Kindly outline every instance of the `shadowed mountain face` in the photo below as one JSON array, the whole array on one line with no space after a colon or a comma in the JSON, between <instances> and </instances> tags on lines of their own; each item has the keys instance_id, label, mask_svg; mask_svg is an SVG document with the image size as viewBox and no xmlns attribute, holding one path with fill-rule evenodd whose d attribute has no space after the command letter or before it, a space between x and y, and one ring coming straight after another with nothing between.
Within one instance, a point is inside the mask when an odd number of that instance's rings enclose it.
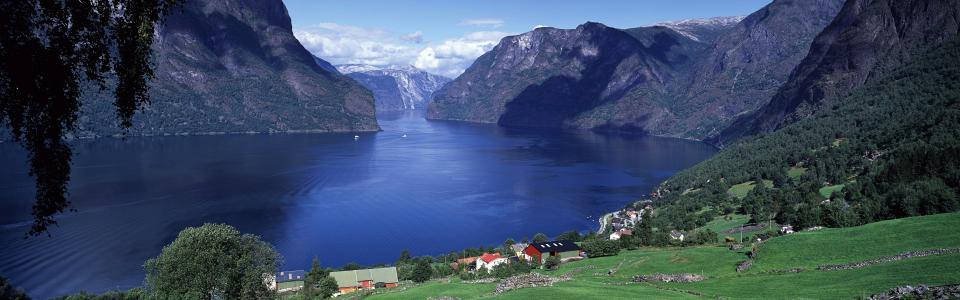
<instances>
[{"instance_id":1,"label":"shadowed mountain face","mask_svg":"<svg viewBox=\"0 0 960 300\"><path fill-rule=\"evenodd\" d=\"M431 74L411 66L390 66L382 67L367 65L348 64L336 66L340 72L354 79L373 92L376 103L377 112L412 110L422 110L426 108L434 93L451 80L445 77Z\"/></svg>"},{"instance_id":2,"label":"shadowed mountain face","mask_svg":"<svg viewBox=\"0 0 960 300\"><path fill-rule=\"evenodd\" d=\"M134 125L128 133L136 135L218 132L348 131L370 131L378 129L375 117L373 98L370 92L349 78L322 68L314 58L293 36L290 19L282 2L278 0L213 0L209 1L188 1L181 10L175 11L155 34L158 40L155 47L156 78L152 82L151 103L135 116ZM85 136L120 134L110 102L96 99L108 96L91 89L85 97L79 134Z\"/></svg>"},{"instance_id":3,"label":"shadowed mountain face","mask_svg":"<svg viewBox=\"0 0 960 300\"><path fill-rule=\"evenodd\" d=\"M701 138L716 134L731 123L736 116L755 110L766 103L787 79L791 71L805 56L815 35L828 25L844 4L842 0L790 0L786 1L775 1L745 18L735 26L720 36L691 75L690 86L678 93L683 99L672 110L681 117L682 123L678 125L678 133L685 137Z\"/></svg>"},{"instance_id":4,"label":"shadowed mountain face","mask_svg":"<svg viewBox=\"0 0 960 300\"><path fill-rule=\"evenodd\" d=\"M747 135L771 131L807 117L824 108L834 106L835 102L866 82L910 61L918 54L956 36L960 25L960 0L848 0L834 21L816 37L808 54L792 73L768 104L755 112L739 119L719 135L708 140L717 145L723 145Z\"/></svg>"},{"instance_id":5,"label":"shadowed mountain face","mask_svg":"<svg viewBox=\"0 0 960 300\"><path fill-rule=\"evenodd\" d=\"M542 127L629 131L658 135L700 139L718 132L737 115L755 109L765 103L801 59L812 39L840 9L842 0L801 1L797 0L780 0L745 18L732 17L662 23L654 26L620 30L591 22L572 30L541 28L521 35L504 38L498 46L478 59L465 73L439 91L429 109L428 118L494 123L510 127Z\"/></svg>"}]
</instances>

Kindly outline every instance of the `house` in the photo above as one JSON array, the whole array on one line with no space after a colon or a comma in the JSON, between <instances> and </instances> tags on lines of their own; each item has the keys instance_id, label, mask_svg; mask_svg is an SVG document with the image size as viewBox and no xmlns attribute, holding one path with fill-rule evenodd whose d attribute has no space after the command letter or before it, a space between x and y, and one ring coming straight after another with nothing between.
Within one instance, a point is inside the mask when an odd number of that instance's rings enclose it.
<instances>
[{"instance_id":1,"label":"house","mask_svg":"<svg viewBox=\"0 0 960 300\"><path fill-rule=\"evenodd\" d=\"M396 267L386 267L384 268L379 268L358 270L331 272L330 276L336 280L340 294L344 294L364 289L373 289L379 286L390 288L398 286L398 277Z\"/></svg>"},{"instance_id":2,"label":"house","mask_svg":"<svg viewBox=\"0 0 960 300\"><path fill-rule=\"evenodd\" d=\"M303 288L306 276L306 272L303 270L296 270L292 271L282 271L276 274L275 278L270 285L273 289L279 292L296 291Z\"/></svg>"},{"instance_id":3,"label":"house","mask_svg":"<svg viewBox=\"0 0 960 300\"><path fill-rule=\"evenodd\" d=\"M462 258L457 260L456 262L450 264L451 269L458 270L462 266L468 271L475 270L476 262L481 256L474 256L472 257Z\"/></svg>"},{"instance_id":4,"label":"house","mask_svg":"<svg viewBox=\"0 0 960 300\"><path fill-rule=\"evenodd\" d=\"M609 239L612 240L618 240L622 237L627 236L631 236L632 234L632 230L624 228L614 232L610 234Z\"/></svg>"},{"instance_id":5,"label":"house","mask_svg":"<svg viewBox=\"0 0 960 300\"><path fill-rule=\"evenodd\" d=\"M492 272L493 268L499 265L504 264L509 262L508 258L504 257L498 252L496 253L486 253L479 257L476 261L476 270L486 269L487 272Z\"/></svg>"},{"instance_id":6,"label":"house","mask_svg":"<svg viewBox=\"0 0 960 300\"><path fill-rule=\"evenodd\" d=\"M684 235L682 232L675 230L671 230L670 235L671 239L676 240L678 240L682 242L684 239Z\"/></svg>"},{"instance_id":7,"label":"house","mask_svg":"<svg viewBox=\"0 0 960 300\"><path fill-rule=\"evenodd\" d=\"M789 225L786 225L781 227L780 232L782 234L790 234L794 233L794 231L793 226Z\"/></svg>"},{"instance_id":8,"label":"house","mask_svg":"<svg viewBox=\"0 0 960 300\"><path fill-rule=\"evenodd\" d=\"M640 217L640 215L637 211L633 210L627 210L625 213L625 214L630 222L634 222L635 223Z\"/></svg>"},{"instance_id":9,"label":"house","mask_svg":"<svg viewBox=\"0 0 960 300\"><path fill-rule=\"evenodd\" d=\"M583 250L578 245L573 242L567 241L550 241L552 242L536 243L532 243L525 248L523 258L531 262L542 264L544 261L544 256L558 256L561 260L573 257L579 257L583 254Z\"/></svg>"},{"instance_id":10,"label":"house","mask_svg":"<svg viewBox=\"0 0 960 300\"><path fill-rule=\"evenodd\" d=\"M522 257L524 252L524 249L529 245L526 243L517 243L512 245L511 244L511 249L516 257Z\"/></svg>"}]
</instances>

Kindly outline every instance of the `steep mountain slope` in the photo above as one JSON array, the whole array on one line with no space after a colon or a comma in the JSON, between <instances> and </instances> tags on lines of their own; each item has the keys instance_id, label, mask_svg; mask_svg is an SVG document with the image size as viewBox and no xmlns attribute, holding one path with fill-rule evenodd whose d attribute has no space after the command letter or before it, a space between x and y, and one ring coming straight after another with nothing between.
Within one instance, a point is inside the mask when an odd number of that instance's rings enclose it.
<instances>
[{"instance_id":1,"label":"steep mountain slope","mask_svg":"<svg viewBox=\"0 0 960 300\"><path fill-rule=\"evenodd\" d=\"M843 0L779 0L746 17L731 17L661 23L655 26L619 30L593 23L584 24L573 30L542 28L517 36L504 38L499 45L476 61L467 71L438 93L428 112L428 118L497 123L503 126L548 127L643 132L648 134L699 139L718 132L738 115L760 107L772 94L806 52L808 44L839 10Z\"/></svg>"},{"instance_id":2,"label":"steep mountain slope","mask_svg":"<svg viewBox=\"0 0 960 300\"><path fill-rule=\"evenodd\" d=\"M779 127L810 116L820 109L834 105L839 99L871 79L881 76L887 71L912 60L915 55L957 35L960 24L960 0L851 0L846 2L842 11L829 26L815 39L808 55L792 73L787 81L766 106L754 113L739 119L721 134L711 139L714 144L723 145L746 135L774 130Z\"/></svg>"},{"instance_id":3,"label":"steep mountain slope","mask_svg":"<svg viewBox=\"0 0 960 300\"><path fill-rule=\"evenodd\" d=\"M313 56L314 60L318 66L319 66L323 69L331 73L340 74L340 73L336 68L335 66L328 62L327 61L315 56Z\"/></svg>"},{"instance_id":4,"label":"steep mountain slope","mask_svg":"<svg viewBox=\"0 0 960 300\"><path fill-rule=\"evenodd\" d=\"M911 60L899 68L878 74L864 85L810 116L773 132L748 138L725 149L712 158L665 181L655 194L661 203L658 214L679 228L695 228L697 214L690 213L706 208L715 211L739 211L750 215L755 222L765 222L771 218L782 224L791 224L803 228L819 225L835 227L851 226L879 220L960 210L960 83L960 38L955 37L925 53L914 53ZM770 189L757 184L743 199L729 195L732 186L761 180L772 182Z\"/></svg>"},{"instance_id":5,"label":"steep mountain slope","mask_svg":"<svg viewBox=\"0 0 960 300\"><path fill-rule=\"evenodd\" d=\"M683 123L677 125L676 133L683 137L698 138L716 134L727 126L738 115L755 110L766 103L786 80L792 70L805 56L814 37L827 26L843 5L843 0L789 0L785 1L775 1L750 15L719 37L712 48L691 75L690 85L677 93L682 100L672 107L675 114L682 116Z\"/></svg>"},{"instance_id":6,"label":"steep mountain slope","mask_svg":"<svg viewBox=\"0 0 960 300\"><path fill-rule=\"evenodd\" d=\"M578 127L574 118L607 102L613 102L630 92L659 94L664 90L663 85L674 73L664 61L671 46L680 45L679 39L691 41L678 33L667 30L652 34L646 45L626 32L596 23L586 23L570 31L553 28L539 28L521 35L505 37L494 49L477 59L466 72L437 92L427 114L428 118L494 123L506 126L556 127ZM657 101L639 101L631 105L640 108L630 112L642 112L628 117L645 125L670 117L667 111ZM673 55L675 59L686 61L685 55ZM633 88L644 85L644 90Z\"/></svg>"},{"instance_id":7,"label":"steep mountain slope","mask_svg":"<svg viewBox=\"0 0 960 300\"><path fill-rule=\"evenodd\" d=\"M336 66L340 72L356 80L373 92L376 103L377 111L395 111L425 109L435 92L451 80L445 77L431 74L411 66L390 66L382 67L366 65L349 64Z\"/></svg>"},{"instance_id":8,"label":"steep mountain slope","mask_svg":"<svg viewBox=\"0 0 960 300\"><path fill-rule=\"evenodd\" d=\"M278 0L224 0L202 1L195 0L186 2L183 9L172 14L155 34L157 41L155 49L156 77L152 82L151 103L135 116L130 134L145 135L219 132L356 131L378 130L371 93L349 78L324 70L293 36L290 19L282 2ZM89 101L103 96L91 91L86 94L79 134L86 136L119 134L110 101Z\"/></svg>"}]
</instances>

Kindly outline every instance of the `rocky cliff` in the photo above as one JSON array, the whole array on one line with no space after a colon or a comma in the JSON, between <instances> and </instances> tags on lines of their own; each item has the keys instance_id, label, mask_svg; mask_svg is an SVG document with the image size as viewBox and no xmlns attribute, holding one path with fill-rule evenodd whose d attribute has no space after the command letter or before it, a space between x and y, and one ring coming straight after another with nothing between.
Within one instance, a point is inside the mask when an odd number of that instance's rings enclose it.
<instances>
[{"instance_id":1,"label":"rocky cliff","mask_svg":"<svg viewBox=\"0 0 960 300\"><path fill-rule=\"evenodd\" d=\"M721 146L746 135L770 131L812 115L819 110L832 107L837 101L868 81L912 60L915 56L956 36L960 25L960 1L954 0L849 0L831 24L816 37L808 54L779 89L768 104L755 112L742 117L719 135L708 141Z\"/></svg>"},{"instance_id":2,"label":"rocky cliff","mask_svg":"<svg viewBox=\"0 0 960 300\"><path fill-rule=\"evenodd\" d=\"M649 134L699 139L719 132L737 116L763 105L803 57L816 34L827 25L840 9L843 0L779 0L746 17L731 17L661 23L653 26L620 30L589 22L571 30L540 28L524 34L505 38L494 49L482 56L462 75L438 92L428 112L428 118L497 123L503 126L550 127L640 132Z\"/></svg>"},{"instance_id":3,"label":"rocky cliff","mask_svg":"<svg viewBox=\"0 0 960 300\"><path fill-rule=\"evenodd\" d=\"M434 93L452 79L422 71L412 66L377 66L350 64L346 65L337 65L338 71L356 80L373 92L378 112L413 110L422 110L426 108Z\"/></svg>"},{"instance_id":4,"label":"rocky cliff","mask_svg":"<svg viewBox=\"0 0 960 300\"><path fill-rule=\"evenodd\" d=\"M322 68L294 37L286 8L280 0L195 0L186 2L182 9L175 11L155 33L155 49L156 78L152 81L151 103L134 117L134 126L127 133L136 135L187 134L214 132L378 131L372 94L353 80ZM85 96L79 134L83 136L110 135L120 133L110 101L97 101L98 97L108 96L90 90Z\"/></svg>"}]
</instances>

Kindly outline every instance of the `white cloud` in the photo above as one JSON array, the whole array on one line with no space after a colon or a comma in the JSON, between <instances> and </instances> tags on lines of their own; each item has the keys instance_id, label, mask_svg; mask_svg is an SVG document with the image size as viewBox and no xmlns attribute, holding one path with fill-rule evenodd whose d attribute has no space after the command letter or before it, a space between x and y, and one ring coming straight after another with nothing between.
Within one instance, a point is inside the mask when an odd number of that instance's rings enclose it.
<instances>
[{"instance_id":1,"label":"white cloud","mask_svg":"<svg viewBox=\"0 0 960 300\"><path fill-rule=\"evenodd\" d=\"M405 39L404 40L418 44L423 43L424 40L422 31L416 31L416 32L406 35L401 39Z\"/></svg>"},{"instance_id":2,"label":"white cloud","mask_svg":"<svg viewBox=\"0 0 960 300\"><path fill-rule=\"evenodd\" d=\"M400 34L382 29L361 27L331 23L323 23L317 25L295 29L294 34L304 47L314 54L334 64L411 65L429 72L453 78L462 73L476 58L493 48L502 38L510 33L495 31L480 31L467 34L461 37L444 40L438 43L426 42L422 31L406 34Z\"/></svg>"},{"instance_id":3,"label":"white cloud","mask_svg":"<svg viewBox=\"0 0 960 300\"><path fill-rule=\"evenodd\" d=\"M493 31L485 31L471 33L459 38L446 40L437 45L424 48L419 54L413 65L418 68L449 77L456 77L472 64L475 59L493 48L498 43L501 38L510 34L505 32Z\"/></svg>"},{"instance_id":4,"label":"white cloud","mask_svg":"<svg viewBox=\"0 0 960 300\"><path fill-rule=\"evenodd\" d=\"M317 56L329 61L334 64L368 64L372 65L407 64L416 57L420 49L407 45L403 37L382 29L360 27L330 23L323 23L318 25L295 29L294 34L304 47Z\"/></svg>"},{"instance_id":5,"label":"white cloud","mask_svg":"<svg viewBox=\"0 0 960 300\"><path fill-rule=\"evenodd\" d=\"M480 19L466 19L461 21L458 25L463 26L480 26L487 27L498 28L503 26L505 22L503 20L497 19L485 18Z\"/></svg>"}]
</instances>

